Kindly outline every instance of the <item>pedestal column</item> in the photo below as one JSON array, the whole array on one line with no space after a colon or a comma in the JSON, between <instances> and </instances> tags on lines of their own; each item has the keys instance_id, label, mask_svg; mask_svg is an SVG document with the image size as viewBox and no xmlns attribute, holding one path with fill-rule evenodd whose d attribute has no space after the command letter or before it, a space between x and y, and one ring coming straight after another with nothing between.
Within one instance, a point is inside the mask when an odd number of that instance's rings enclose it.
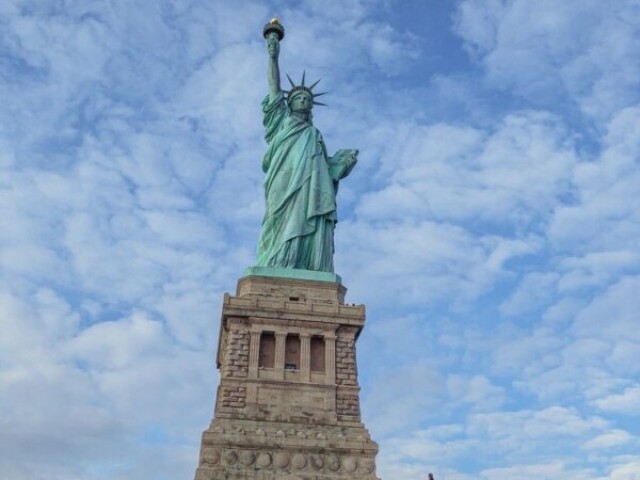
<instances>
[{"instance_id":1,"label":"pedestal column","mask_svg":"<svg viewBox=\"0 0 640 480\"><path fill-rule=\"evenodd\" d=\"M335 384L336 382L335 368L336 352L335 346L336 342L336 336L328 335L325 338L325 363L326 379L326 383L331 384Z\"/></svg>"},{"instance_id":2,"label":"pedestal column","mask_svg":"<svg viewBox=\"0 0 640 480\"><path fill-rule=\"evenodd\" d=\"M301 372L301 380L304 382L310 382L310 344L311 338L310 334L306 333L300 333L301 349L301 364L300 368Z\"/></svg>"},{"instance_id":3,"label":"pedestal column","mask_svg":"<svg viewBox=\"0 0 640 480\"><path fill-rule=\"evenodd\" d=\"M260 343L261 331L251 331L250 342L249 367L248 377L254 379L258 377L258 372Z\"/></svg>"},{"instance_id":4,"label":"pedestal column","mask_svg":"<svg viewBox=\"0 0 640 480\"><path fill-rule=\"evenodd\" d=\"M275 332L275 351L274 374L275 378L284 379L285 355L285 346L287 333L283 332Z\"/></svg>"}]
</instances>

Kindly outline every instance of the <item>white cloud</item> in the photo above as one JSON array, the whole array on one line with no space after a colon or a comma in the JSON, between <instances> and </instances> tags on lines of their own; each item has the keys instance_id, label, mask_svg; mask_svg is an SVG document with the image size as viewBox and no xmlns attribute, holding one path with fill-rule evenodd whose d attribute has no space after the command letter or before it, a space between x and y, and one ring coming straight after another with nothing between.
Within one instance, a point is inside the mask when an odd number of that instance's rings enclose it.
<instances>
[{"instance_id":1,"label":"white cloud","mask_svg":"<svg viewBox=\"0 0 640 480\"><path fill-rule=\"evenodd\" d=\"M489 81L509 89L513 89L534 101L542 101L547 105L562 100L566 96L588 115L604 121L618 110L637 102L640 68L634 58L640 41L635 34L632 26L640 14L633 2L619 0L603 3L598 1L558 2L547 0L533 3L522 0L508 2L503 0L468 0L460 3L456 17L456 30L472 53L479 59L486 70Z\"/></svg>"},{"instance_id":2,"label":"white cloud","mask_svg":"<svg viewBox=\"0 0 640 480\"><path fill-rule=\"evenodd\" d=\"M507 331L501 337L497 339L492 346L491 358L493 359L493 367L499 372L535 372L548 371L559 363L560 359L558 351L566 342L557 336L555 330L542 327L530 332Z\"/></svg>"},{"instance_id":3,"label":"white cloud","mask_svg":"<svg viewBox=\"0 0 640 480\"><path fill-rule=\"evenodd\" d=\"M640 185L640 176L636 164L640 149L637 137L632 131L640 118L640 109L636 107L620 111L608 125L607 133L603 140L603 148L599 158L594 161L585 161L576 167L572 182L575 187L576 201L571 205L562 205L556 209L549 231L549 238L556 248L573 250L572 256L579 252L591 251L600 252L628 250L636 253L637 247L632 240L640 234L638 229L640 205L638 197L635 193ZM632 266L636 264L632 259L628 265Z\"/></svg>"},{"instance_id":4,"label":"white cloud","mask_svg":"<svg viewBox=\"0 0 640 480\"><path fill-rule=\"evenodd\" d=\"M524 276L514 293L504 302L500 306L500 310L503 315L514 316L533 310L543 305L547 305L553 297L555 292L558 276L554 273L544 273L534 272Z\"/></svg>"},{"instance_id":5,"label":"white cloud","mask_svg":"<svg viewBox=\"0 0 640 480\"><path fill-rule=\"evenodd\" d=\"M591 439L584 444L584 448L588 450L596 450L614 448L631 442L634 440L632 435L623 430L614 430L601 434Z\"/></svg>"},{"instance_id":6,"label":"white cloud","mask_svg":"<svg viewBox=\"0 0 640 480\"><path fill-rule=\"evenodd\" d=\"M381 153L385 163L380 173L388 176L384 189L365 195L357 212L366 219L434 218L439 220L466 221L473 220L519 229L531 226L538 216L546 217L550 208L567 184L575 159L570 141L562 124L552 116L537 112L524 112L506 117L491 131L441 124L425 127L402 124L399 129L388 129L388 147Z\"/></svg>"},{"instance_id":7,"label":"white cloud","mask_svg":"<svg viewBox=\"0 0 640 480\"><path fill-rule=\"evenodd\" d=\"M621 393L608 396L599 399L594 402L601 410L620 413L628 415L640 415L640 386L635 385L626 389Z\"/></svg>"},{"instance_id":8,"label":"white cloud","mask_svg":"<svg viewBox=\"0 0 640 480\"><path fill-rule=\"evenodd\" d=\"M597 417L583 418L576 410L557 406L538 411L505 412L495 413L480 413L472 416L469 427L471 431L478 430L499 440L502 447L506 449L520 450L525 451L532 447L522 440L534 441L554 436L571 437L578 437L586 433L599 430L606 426L606 420Z\"/></svg>"},{"instance_id":9,"label":"white cloud","mask_svg":"<svg viewBox=\"0 0 640 480\"><path fill-rule=\"evenodd\" d=\"M447 382L448 391L451 399L454 403L461 402L469 405L471 411L482 411L493 410L499 408L503 405L505 400L504 388L493 385L487 378L477 375L470 378L465 378L458 375L448 377Z\"/></svg>"},{"instance_id":10,"label":"white cloud","mask_svg":"<svg viewBox=\"0 0 640 480\"><path fill-rule=\"evenodd\" d=\"M612 469L610 474L608 478L611 480L640 480L640 461L633 461L621 465L617 465Z\"/></svg>"},{"instance_id":11,"label":"white cloud","mask_svg":"<svg viewBox=\"0 0 640 480\"><path fill-rule=\"evenodd\" d=\"M436 408L442 403L442 399L445 394L445 380L439 372L429 364L424 363L408 367L395 369L391 367L379 372L379 376L370 382L376 395L367 394L363 396L362 403L364 409L374 412L373 415L367 415L371 424L371 430L381 436L391 433L404 430L427 418L435 418L438 414ZM417 396L408 392L418 392Z\"/></svg>"},{"instance_id":12,"label":"white cloud","mask_svg":"<svg viewBox=\"0 0 640 480\"><path fill-rule=\"evenodd\" d=\"M386 450L384 470L389 472L400 471L410 465L414 472L436 472L439 476L452 474L456 478L469 478L506 479L527 479L550 478L568 478L585 480L599 478L594 469L580 466L564 458L566 450L574 446L582 448L582 437L592 438L593 442L584 447L595 450L620 447L633 439L619 430L609 430L605 421L599 417L583 418L575 411L560 407L552 407L543 410L476 414L466 418L463 424L445 424L424 430L415 430L390 439L384 439L381 445ZM532 455L540 455L543 451L547 457L554 455L563 459L552 462L531 462ZM469 458L474 458L476 476L467 476L464 471ZM449 470L445 465L456 465Z\"/></svg>"},{"instance_id":13,"label":"white cloud","mask_svg":"<svg viewBox=\"0 0 640 480\"><path fill-rule=\"evenodd\" d=\"M209 414L212 400L211 358L201 351L184 351L175 347L160 323L138 313L126 318L86 326L81 323L79 313L51 291L41 290L25 301L5 294L0 301L3 334L1 351L4 368L0 372L0 401L9 415L3 416L0 440L5 454L0 461L2 469L11 479L34 478L103 478L90 472L96 468L113 473L139 461L140 448L134 439L152 423L167 431L177 451L185 451L183 437L197 437L201 419ZM172 425L177 413L206 395L210 405L189 406L197 411L190 420L184 418L180 426ZM189 455L182 454L180 470L195 462L195 453L190 449ZM119 458L117 468L107 459ZM34 464L32 455L37 455L40 461ZM35 466L47 464L46 471Z\"/></svg>"},{"instance_id":14,"label":"white cloud","mask_svg":"<svg viewBox=\"0 0 640 480\"><path fill-rule=\"evenodd\" d=\"M605 292L597 297L577 315L573 329L577 335L601 338L612 341L621 340L640 342L640 333L636 327L640 310L640 297L636 295L640 287L640 277L636 276L623 277Z\"/></svg>"},{"instance_id":15,"label":"white cloud","mask_svg":"<svg viewBox=\"0 0 640 480\"><path fill-rule=\"evenodd\" d=\"M337 246L342 275L350 282L351 297L381 307L390 300L401 305L453 299L462 303L481 294L503 273L496 267L492 252L502 244L498 239L488 239L484 242L479 242L468 232L456 226L425 221L418 223L387 223L343 222L339 224L338 231L341 238ZM340 254L345 251L351 252L347 257ZM379 285L375 288L372 281Z\"/></svg>"},{"instance_id":16,"label":"white cloud","mask_svg":"<svg viewBox=\"0 0 640 480\"><path fill-rule=\"evenodd\" d=\"M159 350L166 348L166 338L161 324L148 318L142 314L135 314L130 318L125 320L102 322L93 325L85 329L70 342L68 354L92 368L107 369L105 370L130 368L143 357L157 354Z\"/></svg>"},{"instance_id":17,"label":"white cloud","mask_svg":"<svg viewBox=\"0 0 640 480\"><path fill-rule=\"evenodd\" d=\"M632 250L595 252L585 254L583 257L569 257L561 262L560 268L568 272L558 281L558 290L565 292L588 287L595 287L606 286L614 279L627 272L637 271L640 266L640 253Z\"/></svg>"}]
</instances>

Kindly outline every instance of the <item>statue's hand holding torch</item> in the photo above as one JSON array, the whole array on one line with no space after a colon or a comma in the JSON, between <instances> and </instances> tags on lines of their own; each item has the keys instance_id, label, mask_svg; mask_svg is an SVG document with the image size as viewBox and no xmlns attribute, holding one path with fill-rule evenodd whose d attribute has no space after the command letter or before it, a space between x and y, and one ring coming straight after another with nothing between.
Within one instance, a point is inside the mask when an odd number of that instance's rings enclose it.
<instances>
[{"instance_id":1,"label":"statue's hand holding torch","mask_svg":"<svg viewBox=\"0 0 640 480\"><path fill-rule=\"evenodd\" d=\"M274 59L278 59L279 49L279 43L284 37L284 27L282 26L277 18L273 18L269 23L264 26L263 33L264 38L267 40L267 45L270 58Z\"/></svg>"},{"instance_id":2,"label":"statue's hand holding torch","mask_svg":"<svg viewBox=\"0 0 640 480\"><path fill-rule=\"evenodd\" d=\"M279 42L278 38L275 33L270 33L267 37L267 46L269 55L271 59L277 60L279 53Z\"/></svg>"}]
</instances>

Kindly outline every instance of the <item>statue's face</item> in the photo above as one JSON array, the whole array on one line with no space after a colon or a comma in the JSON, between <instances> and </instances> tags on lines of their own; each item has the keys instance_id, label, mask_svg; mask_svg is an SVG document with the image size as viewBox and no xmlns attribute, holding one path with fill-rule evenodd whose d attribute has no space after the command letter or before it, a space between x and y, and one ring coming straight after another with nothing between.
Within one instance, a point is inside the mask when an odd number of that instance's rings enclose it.
<instances>
[{"instance_id":1,"label":"statue's face","mask_svg":"<svg viewBox=\"0 0 640 480\"><path fill-rule=\"evenodd\" d=\"M306 93L303 92L296 95L291 99L290 104L290 108L292 112L300 112L307 113L311 111L313 103L312 97Z\"/></svg>"}]
</instances>

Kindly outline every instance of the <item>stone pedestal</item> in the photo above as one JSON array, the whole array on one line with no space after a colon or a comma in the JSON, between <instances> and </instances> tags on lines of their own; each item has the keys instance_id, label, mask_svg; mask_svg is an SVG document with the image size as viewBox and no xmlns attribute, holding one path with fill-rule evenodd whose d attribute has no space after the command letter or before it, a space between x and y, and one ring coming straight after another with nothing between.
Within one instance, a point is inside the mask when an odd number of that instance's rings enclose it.
<instances>
[{"instance_id":1,"label":"stone pedestal","mask_svg":"<svg viewBox=\"0 0 640 480\"><path fill-rule=\"evenodd\" d=\"M248 275L239 281L236 296L225 294L216 364L221 373L213 421L203 434L199 464L195 480L285 480L330 480L349 479L376 480L375 459L378 448L361 422L355 344L365 322L365 306L344 305L345 288L341 284L333 282Z\"/></svg>"}]
</instances>

